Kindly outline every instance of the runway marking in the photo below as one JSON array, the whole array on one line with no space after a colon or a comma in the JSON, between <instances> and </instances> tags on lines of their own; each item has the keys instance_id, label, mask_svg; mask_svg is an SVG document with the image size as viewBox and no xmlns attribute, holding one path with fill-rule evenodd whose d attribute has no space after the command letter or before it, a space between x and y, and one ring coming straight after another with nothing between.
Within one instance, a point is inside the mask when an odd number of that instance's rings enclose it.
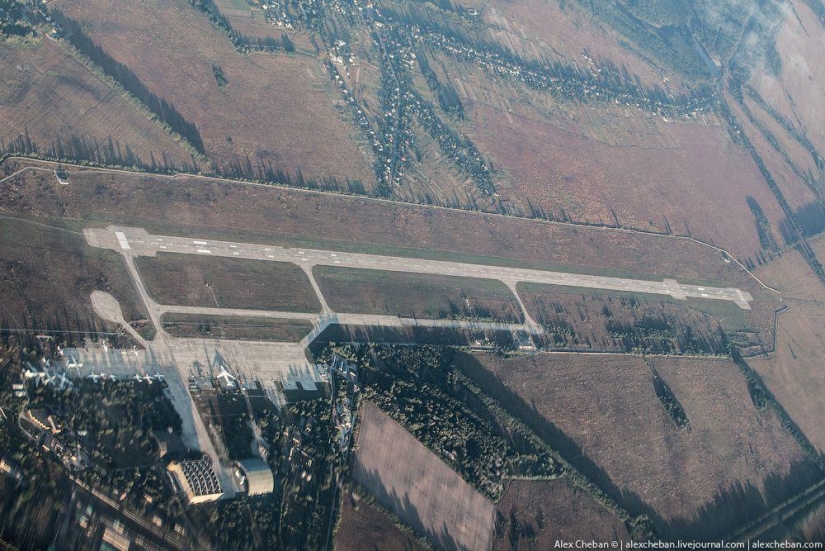
<instances>
[{"instance_id":1,"label":"runway marking","mask_svg":"<svg viewBox=\"0 0 825 551\"><path fill-rule=\"evenodd\" d=\"M160 245L160 248L163 249L167 249L167 246L165 245Z\"/></svg>"},{"instance_id":2,"label":"runway marking","mask_svg":"<svg viewBox=\"0 0 825 551\"><path fill-rule=\"evenodd\" d=\"M198 241L196 240L192 242L196 245L204 246L209 244L205 241Z\"/></svg>"},{"instance_id":3,"label":"runway marking","mask_svg":"<svg viewBox=\"0 0 825 551\"><path fill-rule=\"evenodd\" d=\"M203 254L211 254L211 251L207 249L197 249L197 252Z\"/></svg>"},{"instance_id":4,"label":"runway marking","mask_svg":"<svg viewBox=\"0 0 825 551\"><path fill-rule=\"evenodd\" d=\"M130 246L124 232L115 232L115 234L122 249L125 250L130 250Z\"/></svg>"}]
</instances>

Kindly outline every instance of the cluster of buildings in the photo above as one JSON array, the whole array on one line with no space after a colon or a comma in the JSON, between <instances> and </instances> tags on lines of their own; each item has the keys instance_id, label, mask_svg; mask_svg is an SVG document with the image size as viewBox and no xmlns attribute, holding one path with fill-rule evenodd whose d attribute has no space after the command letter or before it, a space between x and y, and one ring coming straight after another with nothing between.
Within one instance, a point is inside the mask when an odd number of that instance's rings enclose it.
<instances>
[{"instance_id":1,"label":"cluster of buildings","mask_svg":"<svg viewBox=\"0 0 825 551\"><path fill-rule=\"evenodd\" d=\"M58 437L66 429L58 417L44 408L28 409L20 414L21 427L28 436L39 445L44 451L54 453L64 464L68 468L75 470L85 469L89 463L88 455L84 452L76 442L66 443ZM73 440L71 433L68 440Z\"/></svg>"}]
</instances>

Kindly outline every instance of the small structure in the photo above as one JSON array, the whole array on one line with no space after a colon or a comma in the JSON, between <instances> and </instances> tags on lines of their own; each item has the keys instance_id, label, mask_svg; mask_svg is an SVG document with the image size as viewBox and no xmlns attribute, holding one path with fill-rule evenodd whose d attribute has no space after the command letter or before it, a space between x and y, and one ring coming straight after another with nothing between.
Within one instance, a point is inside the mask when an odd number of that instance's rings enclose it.
<instances>
[{"instance_id":1,"label":"small structure","mask_svg":"<svg viewBox=\"0 0 825 551\"><path fill-rule=\"evenodd\" d=\"M122 525L112 525L107 527L106 525L103 536L103 542L109 546L109 548L121 551L128 551L132 543L129 537L124 532Z\"/></svg>"},{"instance_id":2,"label":"small structure","mask_svg":"<svg viewBox=\"0 0 825 551\"><path fill-rule=\"evenodd\" d=\"M170 430L168 431L162 431L154 434L154 437L158 445L159 455L162 459L168 454L173 458L184 454L186 450L185 446L179 436Z\"/></svg>"},{"instance_id":3,"label":"small structure","mask_svg":"<svg viewBox=\"0 0 825 551\"><path fill-rule=\"evenodd\" d=\"M4 458L0 459L0 472L4 473L8 476L15 480L17 484L21 484L24 480L23 475L18 466L14 463Z\"/></svg>"},{"instance_id":4,"label":"small structure","mask_svg":"<svg viewBox=\"0 0 825 551\"><path fill-rule=\"evenodd\" d=\"M185 494L190 504L198 504L218 500L224 495L220 483L209 459L205 457L198 460L188 460L171 463L168 468L177 484Z\"/></svg>"},{"instance_id":5,"label":"small structure","mask_svg":"<svg viewBox=\"0 0 825 551\"><path fill-rule=\"evenodd\" d=\"M514 333L514 339L517 345L519 351L526 352L536 352L536 347L531 336L526 333L527 332L519 331Z\"/></svg>"},{"instance_id":6,"label":"small structure","mask_svg":"<svg viewBox=\"0 0 825 551\"><path fill-rule=\"evenodd\" d=\"M273 475L268 463L258 458L251 458L238 461L236 475L248 495L260 495L272 493L274 486L274 480Z\"/></svg>"},{"instance_id":7,"label":"small structure","mask_svg":"<svg viewBox=\"0 0 825 551\"><path fill-rule=\"evenodd\" d=\"M50 432L53 434L57 434L61 432L62 428L52 415L44 409L32 409L27 411L29 420L42 430Z\"/></svg>"}]
</instances>

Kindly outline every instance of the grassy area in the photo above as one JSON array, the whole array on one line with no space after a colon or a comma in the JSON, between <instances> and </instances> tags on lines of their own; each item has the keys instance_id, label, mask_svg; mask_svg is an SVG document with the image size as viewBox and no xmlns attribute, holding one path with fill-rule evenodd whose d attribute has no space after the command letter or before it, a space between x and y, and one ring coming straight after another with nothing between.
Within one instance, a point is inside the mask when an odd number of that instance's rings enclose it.
<instances>
[{"instance_id":1,"label":"grassy area","mask_svg":"<svg viewBox=\"0 0 825 551\"><path fill-rule=\"evenodd\" d=\"M134 289L121 257L117 252L88 247L82 236L76 233L27 221L0 218L0 323L0 327L46 329L61 332L111 331L117 329L94 314L89 297L93 289L112 293L120 303L125 318L128 322L141 320L143 327L149 327L146 314Z\"/></svg>"},{"instance_id":2,"label":"grassy area","mask_svg":"<svg viewBox=\"0 0 825 551\"><path fill-rule=\"evenodd\" d=\"M517 302L509 289L501 281L493 280L397 272L316 266L313 272L324 295L333 310L340 312L395 315L406 317L444 319L455 318L488 319L501 321L522 322L523 317Z\"/></svg>"},{"instance_id":3,"label":"grassy area","mask_svg":"<svg viewBox=\"0 0 825 551\"><path fill-rule=\"evenodd\" d=\"M523 282L517 285L518 294L539 294L543 293L552 294L556 293L568 295L576 295L606 300L615 299L634 299L639 302L666 304L670 304L698 311L711 316L717 317L725 330L737 331L746 330L749 326L748 313L731 301L714 300L690 297L685 300L680 300L668 295L649 293L608 290L595 289L567 286L554 286L536 283Z\"/></svg>"},{"instance_id":4,"label":"grassy area","mask_svg":"<svg viewBox=\"0 0 825 551\"><path fill-rule=\"evenodd\" d=\"M113 223L144 227L152 233L261 243L379 254L643 279L677 278L680 282L741 287L751 280L738 266L724 263L720 254L696 243L669 237L635 234L591 227L578 227L492 215L422 207L344 196L335 197L274 186L216 182L193 177L175 179L76 170L71 168L72 186L55 195L52 183L40 182L31 174L16 181L18 204L4 203L3 210L14 213L42 216L77 229L90 225L104 226ZM32 200L45 187L51 195L48 202ZM62 219L67 211L77 217L77 223ZM318 212L337 212L337 216L318 216Z\"/></svg>"},{"instance_id":5,"label":"grassy area","mask_svg":"<svg viewBox=\"0 0 825 551\"><path fill-rule=\"evenodd\" d=\"M202 337L206 336L237 340L247 340L289 342L299 342L311 329L313 324L304 320L274 319L247 317L228 317L204 315L178 314L165 314L161 320L165 331L174 337Z\"/></svg>"},{"instance_id":6,"label":"grassy area","mask_svg":"<svg viewBox=\"0 0 825 551\"><path fill-rule=\"evenodd\" d=\"M545 328L545 344L551 348L564 349L627 352L633 350L659 354L727 354L727 342L718 329L723 328L729 341L735 342L749 354L762 352L765 343L770 343L773 334L772 311L763 303L755 303L756 309L746 311L729 301L698 299L679 300L666 295L613 291L527 283L522 283L516 287L531 317Z\"/></svg>"},{"instance_id":7,"label":"grassy area","mask_svg":"<svg viewBox=\"0 0 825 551\"><path fill-rule=\"evenodd\" d=\"M216 258L170 253L161 253L156 257L138 257L135 262L152 297L161 304L185 305L190 306L269 310L280 310L296 312L320 312L320 304L305 273L297 266L289 263L269 262L228 258Z\"/></svg>"}]
</instances>

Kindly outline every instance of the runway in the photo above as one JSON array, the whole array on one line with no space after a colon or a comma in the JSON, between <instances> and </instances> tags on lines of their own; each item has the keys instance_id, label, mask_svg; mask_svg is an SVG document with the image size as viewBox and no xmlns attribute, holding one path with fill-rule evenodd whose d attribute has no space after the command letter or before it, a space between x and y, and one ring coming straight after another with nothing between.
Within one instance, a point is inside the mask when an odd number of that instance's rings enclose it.
<instances>
[{"instance_id":1,"label":"runway","mask_svg":"<svg viewBox=\"0 0 825 551\"><path fill-rule=\"evenodd\" d=\"M90 245L114 250L133 256L155 256L160 252L231 257L267 261L292 262L306 269L318 265L476 278L497 279L513 287L520 282L665 295L681 300L692 298L731 301L747 311L753 298L750 294L739 289L684 284L672 279L658 281L600 276L445 261L300 248L294 248L203 239L151 235L141 228L110 227L105 229L88 229L84 232Z\"/></svg>"}]
</instances>

